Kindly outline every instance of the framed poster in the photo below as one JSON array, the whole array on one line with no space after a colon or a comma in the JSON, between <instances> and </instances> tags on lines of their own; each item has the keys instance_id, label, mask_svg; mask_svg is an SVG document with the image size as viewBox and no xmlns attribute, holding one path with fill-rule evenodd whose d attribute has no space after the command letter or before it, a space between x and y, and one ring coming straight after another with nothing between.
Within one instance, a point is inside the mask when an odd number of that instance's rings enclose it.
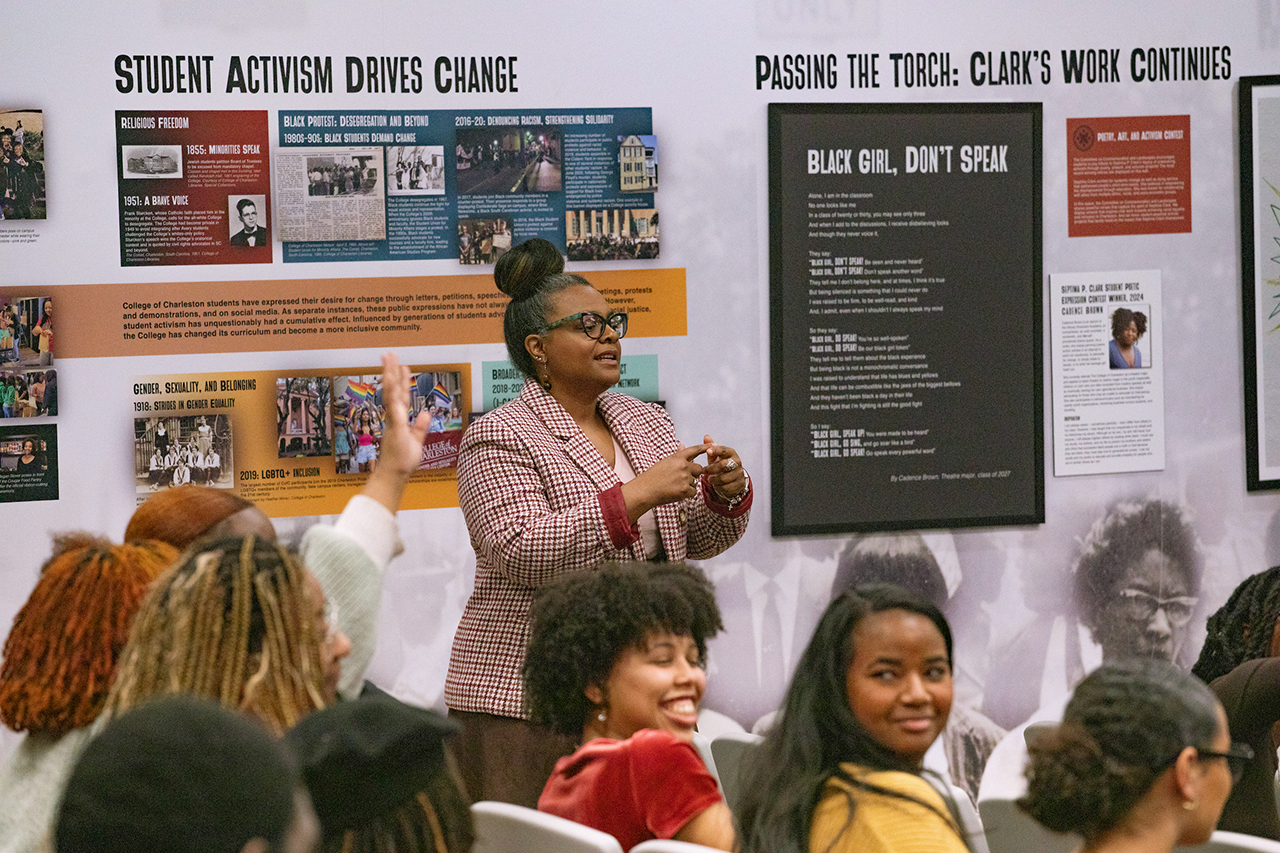
<instances>
[{"instance_id":1,"label":"framed poster","mask_svg":"<svg viewBox=\"0 0 1280 853\"><path fill-rule=\"evenodd\" d=\"M1239 140L1243 346L1247 489L1253 491L1280 488L1280 134L1280 76L1258 76L1239 79Z\"/></svg>"},{"instance_id":2,"label":"framed poster","mask_svg":"<svg viewBox=\"0 0 1280 853\"><path fill-rule=\"evenodd\" d=\"M1042 106L1037 103L945 104L770 104L769 111L770 270L773 534L781 535L1038 523L1044 520L1042 265Z\"/></svg>"}]
</instances>

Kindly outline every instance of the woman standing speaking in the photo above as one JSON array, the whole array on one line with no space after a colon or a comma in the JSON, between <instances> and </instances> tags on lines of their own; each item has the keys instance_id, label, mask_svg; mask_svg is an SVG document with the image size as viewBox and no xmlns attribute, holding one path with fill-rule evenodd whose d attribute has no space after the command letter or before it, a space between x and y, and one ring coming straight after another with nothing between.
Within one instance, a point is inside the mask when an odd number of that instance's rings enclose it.
<instances>
[{"instance_id":1,"label":"woman standing speaking","mask_svg":"<svg viewBox=\"0 0 1280 853\"><path fill-rule=\"evenodd\" d=\"M495 284L511 298L504 315L504 334L511 362L527 377L520 395L472 424L463 438L458 465L459 499L477 558L475 585L454 640L444 695L451 712L464 726L454 746L472 799L497 799L533 807L558 758L572 751L575 743L527 723L520 670L529 633L529 607L536 588L567 572L591 570L603 561L707 559L725 551L745 533L751 499L750 483L737 452L705 436L702 444L686 447L677 439L672 421L661 408L609 390L619 380L620 340L627 331L627 314L611 311L603 296L580 276L564 273L564 258L550 242L532 238L503 255L495 267Z\"/></svg>"}]
</instances>

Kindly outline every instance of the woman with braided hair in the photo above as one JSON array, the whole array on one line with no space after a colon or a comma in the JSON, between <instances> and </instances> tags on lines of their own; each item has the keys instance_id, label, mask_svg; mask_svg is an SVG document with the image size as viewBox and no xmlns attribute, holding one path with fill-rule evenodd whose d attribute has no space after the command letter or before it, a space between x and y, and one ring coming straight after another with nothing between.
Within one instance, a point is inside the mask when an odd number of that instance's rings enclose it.
<instances>
[{"instance_id":1,"label":"woman with braided hair","mask_svg":"<svg viewBox=\"0 0 1280 853\"><path fill-rule=\"evenodd\" d=\"M1277 770L1276 744L1273 734L1273 726L1280 721L1280 565L1247 578L1235 590L1224 605L1207 620L1207 637L1192 672L1211 687L1225 708L1233 735L1250 746L1257 757L1248 767L1229 798L1220 823L1221 829L1280 840L1280 821L1274 799L1274 780Z\"/></svg>"},{"instance_id":2,"label":"woman with braided hair","mask_svg":"<svg viewBox=\"0 0 1280 853\"><path fill-rule=\"evenodd\" d=\"M303 562L318 579L326 597L333 603L335 626L351 640L352 651L342 662L338 691L344 699L356 699L364 688L364 674L375 652L383 578L391 560L403 550L396 517L407 482L420 466L427 424L409 425L410 374L393 353L383 355L382 391L386 408L381 447L383 464L368 477L359 494L352 497L334 525L317 524L306 530L298 550ZM159 492L138 507L125 529L125 540L158 539L184 550L201 538L254 535L273 542L277 534L270 519L257 506L226 489L188 485Z\"/></svg>"},{"instance_id":3,"label":"woman with braided hair","mask_svg":"<svg viewBox=\"0 0 1280 853\"><path fill-rule=\"evenodd\" d=\"M1245 745L1233 746L1223 708L1204 685L1164 660L1137 658L1103 664L1077 685L1059 726L1034 738L1030 747L1027 794L1017 804L1045 827L1058 832L1077 832L1085 838L1081 853L1171 853L1174 847L1208 842L1232 785L1253 753Z\"/></svg>"},{"instance_id":4,"label":"woman with braided hair","mask_svg":"<svg viewBox=\"0 0 1280 853\"><path fill-rule=\"evenodd\" d=\"M350 650L350 643L341 632L330 632L324 596L319 583L294 554L276 543L251 535L196 543L173 568L158 579L139 610L107 702L108 713L123 712L157 696L179 693L204 697L257 718L279 735L336 695L340 661Z\"/></svg>"},{"instance_id":5,"label":"woman with braided hair","mask_svg":"<svg viewBox=\"0 0 1280 853\"><path fill-rule=\"evenodd\" d=\"M133 617L151 583L178 555L178 551L165 543L148 541L120 545L79 533L56 537L54 550L30 596L17 615L5 643L0 671L0 720L12 730L27 733L0 770L0 852L36 850L52 824L56 805L71 769L89 739L91 726L102 710Z\"/></svg>"}]
</instances>

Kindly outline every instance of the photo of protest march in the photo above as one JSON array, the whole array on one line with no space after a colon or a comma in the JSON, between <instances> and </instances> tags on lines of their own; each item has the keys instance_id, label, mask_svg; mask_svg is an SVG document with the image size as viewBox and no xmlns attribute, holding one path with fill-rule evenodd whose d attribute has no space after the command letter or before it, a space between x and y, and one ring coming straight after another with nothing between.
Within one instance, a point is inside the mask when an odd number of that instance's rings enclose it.
<instances>
[{"instance_id":1,"label":"photo of protest march","mask_svg":"<svg viewBox=\"0 0 1280 853\"><path fill-rule=\"evenodd\" d=\"M457 192L464 195L546 192L556 192L562 190L562 132L557 128L520 129L495 127L458 129L455 152Z\"/></svg>"}]
</instances>

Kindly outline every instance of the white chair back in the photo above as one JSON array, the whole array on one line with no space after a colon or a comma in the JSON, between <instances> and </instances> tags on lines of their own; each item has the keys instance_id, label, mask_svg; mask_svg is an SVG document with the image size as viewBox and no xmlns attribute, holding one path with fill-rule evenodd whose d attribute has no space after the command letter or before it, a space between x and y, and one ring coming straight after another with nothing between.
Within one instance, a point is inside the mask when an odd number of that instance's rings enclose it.
<instances>
[{"instance_id":1,"label":"white chair back","mask_svg":"<svg viewBox=\"0 0 1280 853\"><path fill-rule=\"evenodd\" d=\"M720 784L719 775L717 769L717 765L711 747L711 740L705 735L700 732L695 731L693 734L693 744L711 775L716 778L718 784Z\"/></svg>"},{"instance_id":2,"label":"white chair back","mask_svg":"<svg viewBox=\"0 0 1280 853\"><path fill-rule=\"evenodd\" d=\"M1209 842L1201 845L1182 847L1177 850L1193 853L1280 853L1280 842L1243 834L1223 831L1214 831Z\"/></svg>"},{"instance_id":3,"label":"white chair back","mask_svg":"<svg viewBox=\"0 0 1280 853\"><path fill-rule=\"evenodd\" d=\"M731 732L719 736L711 742L711 752L714 758L722 793L731 811L737 812L741 789L740 778L740 769L746 755L764 740L761 736L743 732Z\"/></svg>"},{"instance_id":4,"label":"white chair back","mask_svg":"<svg viewBox=\"0 0 1280 853\"><path fill-rule=\"evenodd\" d=\"M954 802L961 826L969 840L973 853L990 853L985 836L983 823L968 793L948 780L946 782L948 790L944 793Z\"/></svg>"},{"instance_id":5,"label":"white chair back","mask_svg":"<svg viewBox=\"0 0 1280 853\"><path fill-rule=\"evenodd\" d=\"M678 841L673 839L653 839L641 843L631 848L631 853L724 853L717 849L694 843Z\"/></svg>"},{"instance_id":6,"label":"white chair back","mask_svg":"<svg viewBox=\"0 0 1280 853\"><path fill-rule=\"evenodd\" d=\"M475 832L475 842L471 853L622 853L620 843L611 835L575 822L520 806L492 801L483 801L474 804L471 809Z\"/></svg>"}]
</instances>

